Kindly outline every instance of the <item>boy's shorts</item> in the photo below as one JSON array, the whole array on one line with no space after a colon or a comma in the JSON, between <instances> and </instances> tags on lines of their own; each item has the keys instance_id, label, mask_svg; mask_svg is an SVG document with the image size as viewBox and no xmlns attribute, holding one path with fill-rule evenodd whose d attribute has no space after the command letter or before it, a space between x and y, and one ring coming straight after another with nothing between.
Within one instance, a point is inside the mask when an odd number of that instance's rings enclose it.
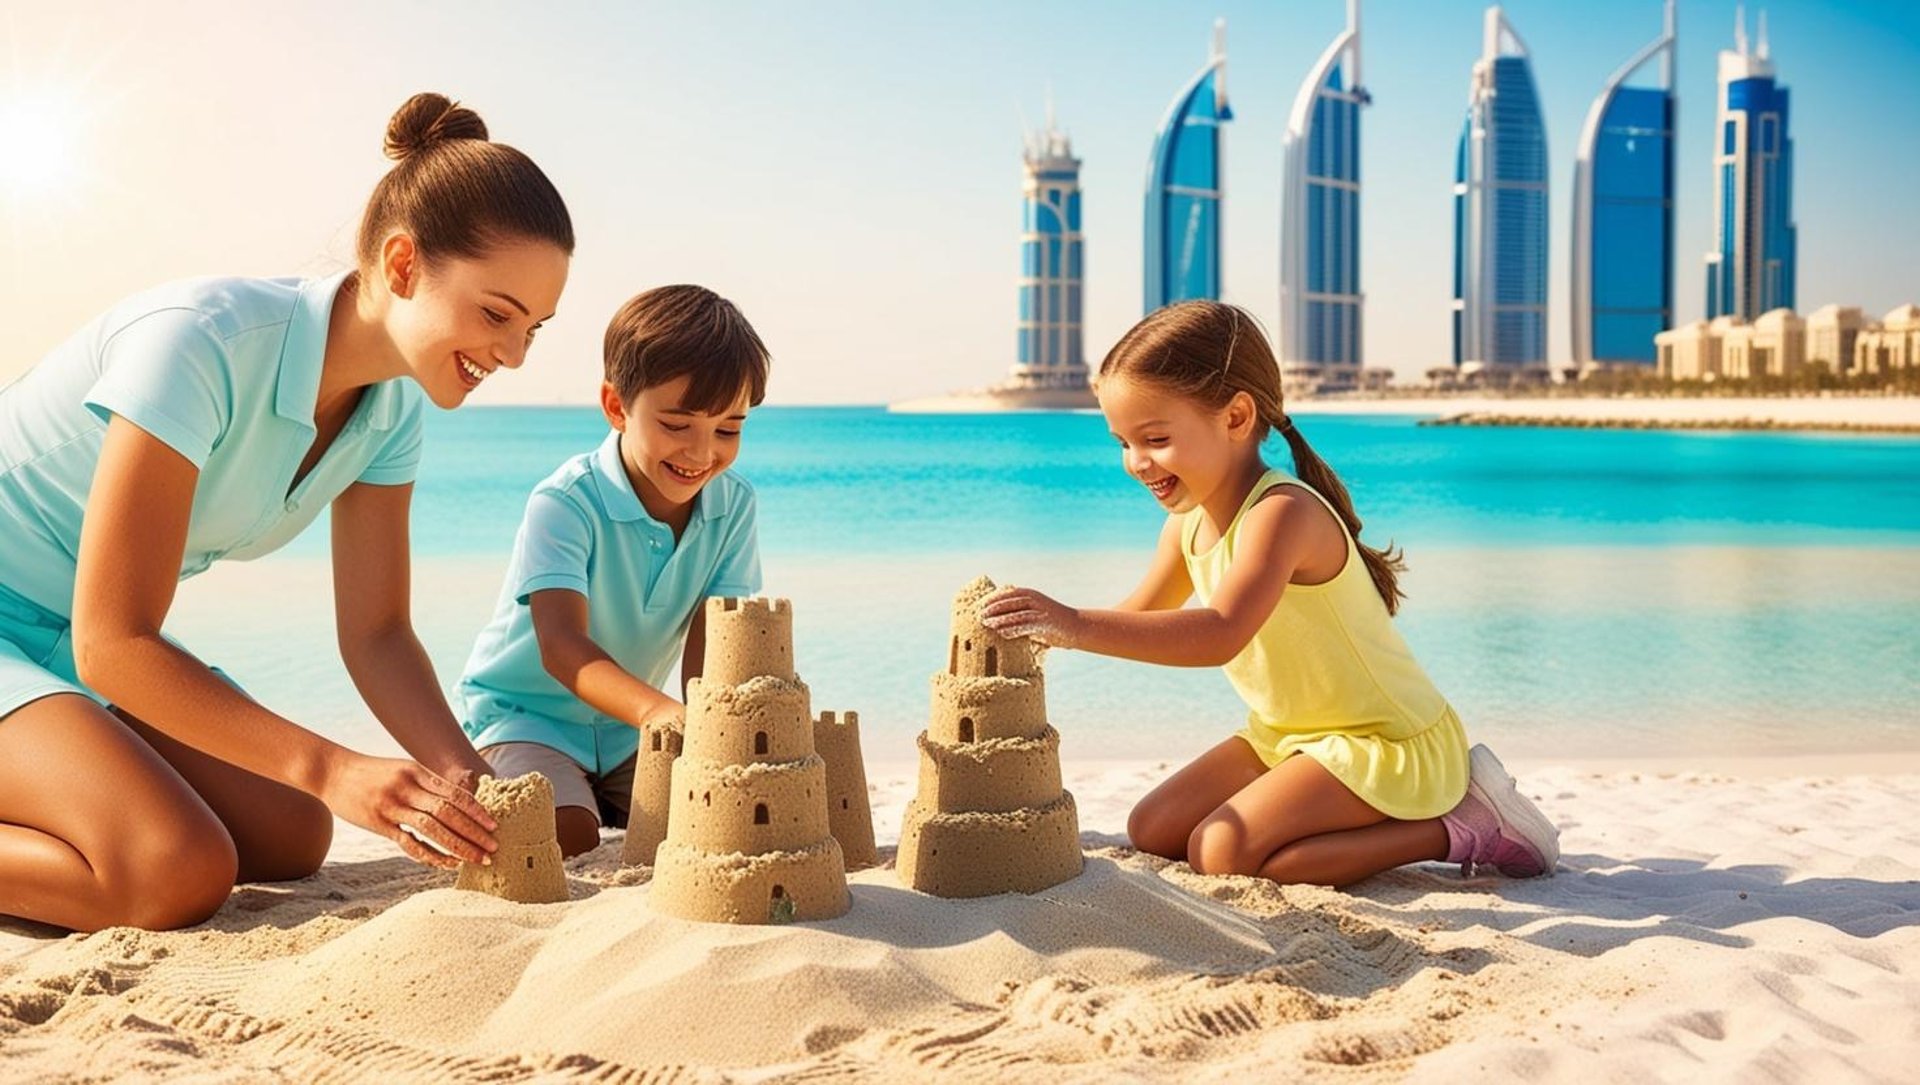
<instances>
[{"instance_id":1,"label":"boy's shorts","mask_svg":"<svg viewBox=\"0 0 1920 1085\"><path fill-rule=\"evenodd\" d=\"M548 779L554 792L556 807L574 806L583 808L594 814L601 825L624 829L627 824L636 759L631 756L606 774L597 777L564 753L551 747L531 742L507 742L487 746L479 751L500 779L507 779L537 771Z\"/></svg>"}]
</instances>

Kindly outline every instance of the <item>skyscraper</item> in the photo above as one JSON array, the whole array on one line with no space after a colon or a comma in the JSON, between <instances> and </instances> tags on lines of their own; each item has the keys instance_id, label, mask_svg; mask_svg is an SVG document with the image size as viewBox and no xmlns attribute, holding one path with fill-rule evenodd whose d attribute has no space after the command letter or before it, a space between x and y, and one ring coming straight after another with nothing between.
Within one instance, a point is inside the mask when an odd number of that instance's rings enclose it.
<instances>
[{"instance_id":1,"label":"skyscraper","mask_svg":"<svg viewBox=\"0 0 1920 1085\"><path fill-rule=\"evenodd\" d=\"M1674 1L1666 0L1663 34L1632 56L1607 82L1588 112L1576 159L1572 224L1571 311L1572 359L1577 366L1634 364L1652 367L1656 361L1654 335L1673 326L1674 157L1674 70L1676 45ZM1626 87L1624 82L1658 58L1660 87Z\"/></svg>"},{"instance_id":2,"label":"skyscraper","mask_svg":"<svg viewBox=\"0 0 1920 1085\"><path fill-rule=\"evenodd\" d=\"M1749 50L1743 9L1736 9L1736 49L1719 52L1717 118L1715 138L1717 247L1706 256L1706 306L1708 319L1732 314L1750 322L1774 308L1793 308L1796 299L1797 233L1792 214L1792 142L1789 135L1789 97L1787 88L1777 85L1768 47L1765 12L1760 14L1757 49Z\"/></svg>"},{"instance_id":3,"label":"skyscraper","mask_svg":"<svg viewBox=\"0 0 1920 1085\"><path fill-rule=\"evenodd\" d=\"M1012 371L1013 385L1031 389L1086 388L1089 374L1083 358L1083 236L1081 230L1080 160L1073 156L1069 137L1057 127L1050 101L1045 131L1027 134L1024 150L1022 260L1018 338L1018 361Z\"/></svg>"},{"instance_id":4,"label":"skyscraper","mask_svg":"<svg viewBox=\"0 0 1920 1085\"><path fill-rule=\"evenodd\" d=\"M1221 208L1222 186L1220 125L1233 117L1226 98L1224 20L1216 22L1209 61L1174 100L1157 134L1149 164L1145 203L1144 272L1144 309L1149 312L1172 302L1196 298L1217 299L1221 288Z\"/></svg>"},{"instance_id":5,"label":"skyscraper","mask_svg":"<svg viewBox=\"0 0 1920 1085\"><path fill-rule=\"evenodd\" d=\"M1544 370L1546 362L1548 165L1545 131L1527 49L1496 4L1485 12L1483 56L1473 65L1467 114L1457 149L1455 195L1454 362L1466 375L1482 371Z\"/></svg>"},{"instance_id":6,"label":"skyscraper","mask_svg":"<svg viewBox=\"0 0 1920 1085\"><path fill-rule=\"evenodd\" d=\"M1361 43L1358 0L1348 0L1348 25L1319 58L1297 93L1283 140L1279 347L1283 368L1314 373L1319 387L1352 386L1362 365L1362 293L1360 287L1360 109L1371 100L1360 80Z\"/></svg>"}]
</instances>

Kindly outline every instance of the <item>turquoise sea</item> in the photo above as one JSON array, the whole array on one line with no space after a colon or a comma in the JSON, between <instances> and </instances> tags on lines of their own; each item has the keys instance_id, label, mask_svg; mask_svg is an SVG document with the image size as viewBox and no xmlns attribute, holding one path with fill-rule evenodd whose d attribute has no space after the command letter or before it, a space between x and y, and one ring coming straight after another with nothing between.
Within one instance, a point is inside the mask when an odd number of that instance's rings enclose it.
<instances>
[{"instance_id":1,"label":"turquoise sea","mask_svg":"<svg viewBox=\"0 0 1920 1085\"><path fill-rule=\"evenodd\" d=\"M1420 427L1413 417L1310 415L1299 425L1352 489L1370 542L1403 545L1411 567L1402 631L1477 737L1524 758L1879 751L1920 747L1920 440L1888 437ZM948 597L975 574L1034 584L1078 605L1106 605L1126 595L1145 567L1162 514L1125 472L1100 416L1087 414L960 416L891 415L878 408L765 408L752 413L737 470L758 488L768 592L796 600L798 661L818 708L859 709L870 762L908 762L927 710L927 677L943 663ZM606 426L593 408L473 408L431 416L414 514L416 621L446 684L454 683L473 635L489 614L527 490L569 455L594 447ZM368 749L392 748L355 699L333 650L324 525L265 561L221 568L184 587L172 631L282 713ZM1050 711L1070 759L1171 759L1191 755L1235 729L1243 712L1218 671L1159 668L1057 651L1048 660Z\"/></svg>"}]
</instances>

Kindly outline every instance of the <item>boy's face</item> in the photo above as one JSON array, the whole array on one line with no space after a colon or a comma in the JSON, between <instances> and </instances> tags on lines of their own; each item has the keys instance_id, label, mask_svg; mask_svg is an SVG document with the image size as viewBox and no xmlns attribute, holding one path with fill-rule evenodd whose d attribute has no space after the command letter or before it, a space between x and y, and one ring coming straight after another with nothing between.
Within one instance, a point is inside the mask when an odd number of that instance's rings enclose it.
<instances>
[{"instance_id":1,"label":"boy's face","mask_svg":"<svg viewBox=\"0 0 1920 1085\"><path fill-rule=\"evenodd\" d=\"M743 388L734 402L718 414L709 414L683 406L682 401L692 378L686 376L642 390L630 403L622 404L612 384L603 384L602 406L610 425L622 432L621 451L625 466L645 509L658 520L675 521L687 510L701 489L736 460L748 407L748 391Z\"/></svg>"}]
</instances>

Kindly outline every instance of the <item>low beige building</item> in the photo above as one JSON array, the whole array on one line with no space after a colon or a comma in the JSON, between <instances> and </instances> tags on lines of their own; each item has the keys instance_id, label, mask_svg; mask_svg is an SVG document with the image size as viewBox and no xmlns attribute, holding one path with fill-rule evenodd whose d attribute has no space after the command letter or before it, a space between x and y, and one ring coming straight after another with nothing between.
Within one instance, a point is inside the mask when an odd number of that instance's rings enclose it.
<instances>
[{"instance_id":1,"label":"low beige building","mask_svg":"<svg viewBox=\"0 0 1920 1085\"><path fill-rule=\"evenodd\" d=\"M1806 361L1810 364L1824 363L1833 373L1845 373L1853 370L1855 363L1855 346L1858 335L1868 325L1861 308L1831 304L1822 307L1808 316L1806 323Z\"/></svg>"},{"instance_id":2,"label":"low beige building","mask_svg":"<svg viewBox=\"0 0 1920 1085\"><path fill-rule=\"evenodd\" d=\"M1763 314L1750 325L1732 326L1724 332L1721 353L1721 375L1730 379L1751 379L1766 376L1788 376L1798 371L1804 363L1805 347L1805 322L1790 309L1778 308Z\"/></svg>"},{"instance_id":3,"label":"low beige building","mask_svg":"<svg viewBox=\"0 0 1920 1085\"><path fill-rule=\"evenodd\" d=\"M1729 328L1743 325L1737 317L1722 317L1710 322L1699 320L1656 335L1657 369L1660 376L1673 380L1707 380L1717 378L1721 372L1721 355L1722 339Z\"/></svg>"},{"instance_id":4,"label":"low beige building","mask_svg":"<svg viewBox=\"0 0 1920 1085\"><path fill-rule=\"evenodd\" d=\"M1854 371L1873 374L1888 373L1920 364L1920 306L1909 303L1892 310L1880 321L1870 325L1859 333L1854 344Z\"/></svg>"}]
</instances>

